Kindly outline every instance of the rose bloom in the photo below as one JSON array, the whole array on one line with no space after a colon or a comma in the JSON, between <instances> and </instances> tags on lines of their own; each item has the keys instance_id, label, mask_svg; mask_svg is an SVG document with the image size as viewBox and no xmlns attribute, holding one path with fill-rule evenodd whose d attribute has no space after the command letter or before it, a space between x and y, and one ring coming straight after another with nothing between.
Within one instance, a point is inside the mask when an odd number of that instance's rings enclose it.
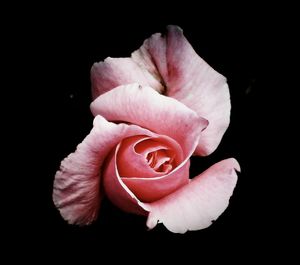
<instances>
[{"instance_id":1,"label":"rose bloom","mask_svg":"<svg viewBox=\"0 0 300 265\"><path fill-rule=\"evenodd\" d=\"M91 132L78 146L76 150L61 162L60 170L55 174L53 199L63 218L71 224L88 225L97 218L102 198L105 194L116 206L127 212L147 216L147 225L150 230L161 222L172 232L183 233L189 230L198 230L208 227L227 207L237 181L236 170L240 170L238 162L233 158L226 159L215 164L193 179L189 178L190 157L194 155L205 156L213 152L219 144L224 133L228 127L230 119L230 97L226 78L217 72L198 56L183 34L182 30L176 26L168 26L166 36L155 34L145 41L141 47L128 58L108 58L102 62L94 64L91 71L93 101L90 108L95 118Z\"/></svg>"}]
</instances>

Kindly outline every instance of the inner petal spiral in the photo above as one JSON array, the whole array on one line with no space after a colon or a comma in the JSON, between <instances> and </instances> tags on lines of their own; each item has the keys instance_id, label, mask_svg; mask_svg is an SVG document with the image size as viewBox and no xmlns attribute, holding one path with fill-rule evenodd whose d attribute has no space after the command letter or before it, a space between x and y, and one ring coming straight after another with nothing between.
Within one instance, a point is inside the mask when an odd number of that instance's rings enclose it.
<instances>
[{"instance_id":1,"label":"inner petal spiral","mask_svg":"<svg viewBox=\"0 0 300 265\"><path fill-rule=\"evenodd\" d=\"M115 165L120 179L138 199L144 202L151 202L159 199L169 194L183 185L188 184L188 175L189 165L188 161L184 160L182 148L176 141L165 135L150 136L144 135L137 135L125 139L117 146L115 155L116 161Z\"/></svg>"},{"instance_id":2,"label":"inner petal spiral","mask_svg":"<svg viewBox=\"0 0 300 265\"><path fill-rule=\"evenodd\" d=\"M171 169L172 171L172 163L174 160L174 155L171 156L173 157L170 157L167 151L162 149L156 151L148 153L147 157L148 165L153 168L156 172L169 172Z\"/></svg>"},{"instance_id":3,"label":"inner petal spiral","mask_svg":"<svg viewBox=\"0 0 300 265\"><path fill-rule=\"evenodd\" d=\"M118 169L121 177L128 177L149 178L167 174L175 168L181 162L182 156L181 152L176 143L164 137L154 138L148 136L138 135L140 136L135 136L124 139L120 145L118 151L117 159Z\"/></svg>"}]
</instances>

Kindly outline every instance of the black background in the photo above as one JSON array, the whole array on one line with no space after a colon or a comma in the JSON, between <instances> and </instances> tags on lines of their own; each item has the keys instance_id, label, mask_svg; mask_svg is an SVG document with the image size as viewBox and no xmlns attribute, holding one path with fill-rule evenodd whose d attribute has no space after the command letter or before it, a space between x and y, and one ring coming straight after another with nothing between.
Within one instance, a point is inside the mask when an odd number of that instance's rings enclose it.
<instances>
[{"instance_id":1,"label":"black background","mask_svg":"<svg viewBox=\"0 0 300 265\"><path fill-rule=\"evenodd\" d=\"M26 167L30 166L29 176L33 192L26 191L26 198L17 204L19 209L18 228L26 234L18 234L15 240L25 245L32 240L40 247L52 253L54 257L70 248L73 256L79 255L74 249L90 249L90 257L100 257L106 255L108 249L127 250L126 260L131 261L131 252L143 254L145 260L155 253L162 253L166 256L189 255L194 256L212 253L211 258L216 258L218 253L224 252L221 257L231 257L233 252L245 253L244 258L250 258L256 254L268 252L270 242L276 247L280 233L273 221L279 210L273 206L277 200L273 185L279 181L273 174L266 174L265 158L269 148L267 127L272 121L269 114L270 91L277 92L268 83L273 48L279 28L275 20L257 7L245 6L237 11L233 9L230 13L220 10L195 6L174 6L170 9L155 8L150 11L145 7L138 8L127 5L125 10L123 6L113 7L91 7L87 10L78 7L59 8L41 7L32 17L28 14L24 20L17 24L17 49L25 58L22 62L22 71L26 72L25 79L29 81L29 86L25 92L21 84L17 88L26 95L26 108L17 110L19 115L25 112L23 132L30 146L24 159ZM154 33L163 32L168 24L179 25L197 53L209 63L213 68L227 77L231 96L232 108L230 125L218 149L208 157L193 157L191 165L191 177L195 176L216 162L233 156L239 161L242 171L228 208L212 226L204 230L188 232L183 235L171 233L161 224L151 231L147 231L145 218L123 213L105 199L102 203L98 220L89 227L78 227L69 225L61 218L52 201L52 188L54 176L61 160L75 149L92 128L92 116L88 107L91 101L90 86L90 68L94 62L101 61L108 57L126 57L140 46L144 40Z\"/></svg>"}]
</instances>

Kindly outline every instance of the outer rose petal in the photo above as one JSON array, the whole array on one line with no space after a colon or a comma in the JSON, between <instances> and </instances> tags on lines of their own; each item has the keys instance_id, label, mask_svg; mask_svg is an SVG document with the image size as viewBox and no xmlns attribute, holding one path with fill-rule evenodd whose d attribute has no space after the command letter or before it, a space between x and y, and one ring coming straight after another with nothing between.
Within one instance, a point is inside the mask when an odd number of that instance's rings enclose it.
<instances>
[{"instance_id":1,"label":"outer rose petal","mask_svg":"<svg viewBox=\"0 0 300 265\"><path fill-rule=\"evenodd\" d=\"M215 164L192 180L190 183L166 197L156 202L144 204L144 208L150 211L147 222L147 226L151 229L155 227L158 222L164 224L168 230L178 233L184 233L188 230L196 230L203 229L211 225L212 221L218 218L227 207L229 202L229 199L232 194L237 181L237 177L235 169L239 171L240 169L238 162L234 159L230 158Z\"/></svg>"},{"instance_id":2,"label":"outer rose petal","mask_svg":"<svg viewBox=\"0 0 300 265\"><path fill-rule=\"evenodd\" d=\"M177 141L182 148L185 156L190 156L194 151L198 143L201 131L205 129L208 123L205 119L200 117L193 111L175 99L161 95L150 87L143 87L138 84L130 84L132 85L120 86L98 97L91 105L91 110L94 115L101 115L111 121L123 121L132 123L151 130L159 134L167 135Z\"/></svg>"},{"instance_id":3,"label":"outer rose petal","mask_svg":"<svg viewBox=\"0 0 300 265\"><path fill-rule=\"evenodd\" d=\"M153 133L134 125L118 124L107 122L104 118L97 116L94 120L94 126L90 133L77 148L76 152L71 154L61 162L60 170L56 174L54 182L53 199L56 206L65 220L72 224L88 224L95 220L97 216L101 198L102 197L100 183L101 185L101 170L103 162L111 150L124 138L139 134L153 136Z\"/></svg>"},{"instance_id":4,"label":"outer rose petal","mask_svg":"<svg viewBox=\"0 0 300 265\"><path fill-rule=\"evenodd\" d=\"M195 111L200 116L205 118L209 121L209 125L203 133L196 150L196 154L203 155L207 155L213 152L217 147L221 140L223 135L228 127L230 120L230 96L226 78L217 72L211 67L201 58L197 54L184 36L182 30L176 26L168 26L167 36L163 37L159 34L155 34L145 41L142 47L132 54L132 58L144 69L146 64L148 68L156 66L159 71L164 84L167 86L166 95L177 99Z\"/></svg>"}]
</instances>

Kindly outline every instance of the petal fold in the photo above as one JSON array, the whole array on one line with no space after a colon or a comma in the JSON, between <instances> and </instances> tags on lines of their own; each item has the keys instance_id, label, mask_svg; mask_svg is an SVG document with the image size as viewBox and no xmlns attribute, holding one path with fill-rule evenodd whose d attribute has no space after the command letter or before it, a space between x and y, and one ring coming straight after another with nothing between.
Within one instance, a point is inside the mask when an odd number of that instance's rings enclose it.
<instances>
[{"instance_id":1,"label":"petal fold","mask_svg":"<svg viewBox=\"0 0 300 265\"><path fill-rule=\"evenodd\" d=\"M113 58L107 57L104 62L94 63L91 69L92 94L94 100L100 95L116 87L121 85L125 85L133 83L138 83L142 85L149 85L160 92L164 89L161 83L150 73L146 69L142 68L134 61L130 58Z\"/></svg>"}]
</instances>

